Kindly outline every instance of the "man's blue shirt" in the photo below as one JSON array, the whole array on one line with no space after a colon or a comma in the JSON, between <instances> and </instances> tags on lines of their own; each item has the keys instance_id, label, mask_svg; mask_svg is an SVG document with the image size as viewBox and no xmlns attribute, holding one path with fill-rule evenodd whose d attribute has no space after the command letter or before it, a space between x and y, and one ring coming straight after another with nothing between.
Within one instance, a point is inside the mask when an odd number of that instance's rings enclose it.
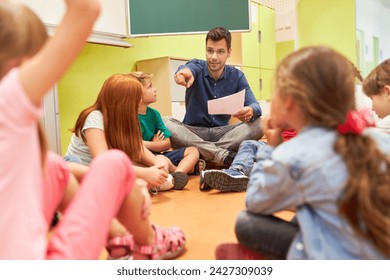
<instances>
[{"instance_id":1,"label":"man's blue shirt","mask_svg":"<svg viewBox=\"0 0 390 280\"><path fill-rule=\"evenodd\" d=\"M253 108L254 114L253 120L260 117L262 113L260 106L253 93L242 71L230 65L225 65L224 71L221 77L216 81L211 77L208 69L207 62L203 60L194 59L181 66L177 69L190 68L195 80L192 86L186 90L185 103L186 101L186 113L183 122L188 125L204 127L214 127L227 125L231 115L212 115L208 114L208 108L207 101L231 95L245 89L245 97L244 106L249 106Z\"/></svg>"}]
</instances>

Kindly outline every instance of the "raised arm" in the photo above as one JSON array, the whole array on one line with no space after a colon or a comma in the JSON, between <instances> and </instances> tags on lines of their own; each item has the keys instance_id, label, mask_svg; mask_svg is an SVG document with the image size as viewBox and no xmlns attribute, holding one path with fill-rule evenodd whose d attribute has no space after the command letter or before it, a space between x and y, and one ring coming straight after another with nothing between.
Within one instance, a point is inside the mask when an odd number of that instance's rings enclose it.
<instances>
[{"instance_id":1,"label":"raised arm","mask_svg":"<svg viewBox=\"0 0 390 280\"><path fill-rule=\"evenodd\" d=\"M93 25L99 14L100 10L100 4L98 0L65 0L67 5L67 10L53 37L49 39L38 53L24 62L20 68L20 77L23 87L33 103L38 105L42 102L42 98L49 90L62 76L82 49L87 39L91 32Z\"/></svg>"}]
</instances>

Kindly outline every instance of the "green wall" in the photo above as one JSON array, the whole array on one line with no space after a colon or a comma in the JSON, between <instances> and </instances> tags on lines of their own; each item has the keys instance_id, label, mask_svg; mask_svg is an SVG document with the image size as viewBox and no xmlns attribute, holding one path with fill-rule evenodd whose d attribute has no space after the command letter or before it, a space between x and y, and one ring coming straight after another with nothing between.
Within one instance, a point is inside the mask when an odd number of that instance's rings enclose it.
<instances>
[{"instance_id":1,"label":"green wall","mask_svg":"<svg viewBox=\"0 0 390 280\"><path fill-rule=\"evenodd\" d=\"M349 58L354 63L356 63L356 7L355 0L299 0L298 5L298 47L302 47L312 45L324 44L334 48Z\"/></svg>"}]
</instances>

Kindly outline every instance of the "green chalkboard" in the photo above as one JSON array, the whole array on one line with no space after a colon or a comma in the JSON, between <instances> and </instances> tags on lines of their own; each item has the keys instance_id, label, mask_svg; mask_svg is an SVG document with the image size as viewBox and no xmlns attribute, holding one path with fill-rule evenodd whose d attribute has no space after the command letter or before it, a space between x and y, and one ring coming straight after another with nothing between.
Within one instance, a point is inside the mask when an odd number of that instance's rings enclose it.
<instances>
[{"instance_id":1,"label":"green chalkboard","mask_svg":"<svg viewBox=\"0 0 390 280\"><path fill-rule=\"evenodd\" d=\"M232 31L246 31L250 30L250 0L129 0L129 37L144 36L184 34L203 33L217 26L222 26Z\"/></svg>"}]
</instances>

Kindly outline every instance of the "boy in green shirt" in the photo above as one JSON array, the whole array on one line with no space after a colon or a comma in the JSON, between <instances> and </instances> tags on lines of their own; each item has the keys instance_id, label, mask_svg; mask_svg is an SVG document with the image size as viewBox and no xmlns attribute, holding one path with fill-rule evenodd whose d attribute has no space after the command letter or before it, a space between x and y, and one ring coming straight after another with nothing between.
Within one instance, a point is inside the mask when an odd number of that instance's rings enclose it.
<instances>
[{"instance_id":1,"label":"boy in green shirt","mask_svg":"<svg viewBox=\"0 0 390 280\"><path fill-rule=\"evenodd\" d=\"M166 127L159 112L155 109L149 107L150 104L156 102L157 98L156 94L157 90L153 86L151 80L152 76L153 75L141 72L134 72L130 74L136 77L143 85L143 97L139 107L138 116L141 128L142 136L145 145L149 150L155 154L159 154L163 155L167 158L169 166L169 171L175 179L175 187L172 189L181 189L176 187L178 179L188 181L188 174L199 174L199 171L204 169L206 163L202 160L199 160L199 151L194 147L190 147L173 150L171 149L170 132Z\"/></svg>"}]
</instances>

